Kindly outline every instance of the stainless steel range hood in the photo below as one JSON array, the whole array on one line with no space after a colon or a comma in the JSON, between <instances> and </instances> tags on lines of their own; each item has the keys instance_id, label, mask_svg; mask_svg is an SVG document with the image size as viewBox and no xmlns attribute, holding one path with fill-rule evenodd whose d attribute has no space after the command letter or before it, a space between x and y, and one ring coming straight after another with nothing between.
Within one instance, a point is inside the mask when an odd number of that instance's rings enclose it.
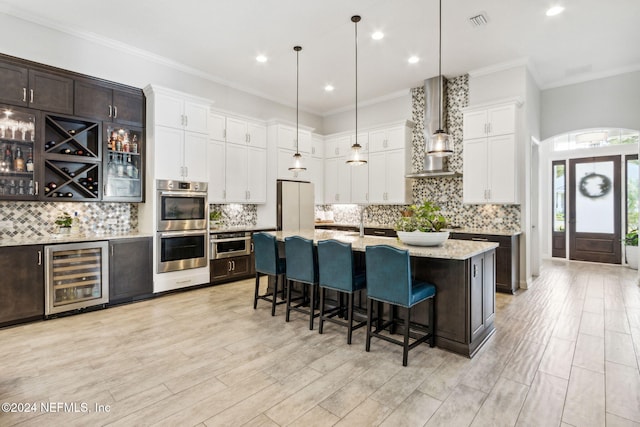
<instances>
[{"instance_id":1,"label":"stainless steel range hood","mask_svg":"<svg viewBox=\"0 0 640 427\"><path fill-rule=\"evenodd\" d=\"M434 132L438 129L439 123L438 110L439 112L439 87L440 81L439 77L435 77L425 80L425 105L424 132L425 148L426 143ZM407 174L405 178L421 178L444 177L459 177L463 175L458 172L450 171L448 167L448 158L431 156L426 155L423 164L423 170L413 173ZM446 120L447 90L446 92L447 82L443 76L441 89L442 97L442 103L443 119ZM442 125L443 129L448 128L445 120Z\"/></svg>"}]
</instances>

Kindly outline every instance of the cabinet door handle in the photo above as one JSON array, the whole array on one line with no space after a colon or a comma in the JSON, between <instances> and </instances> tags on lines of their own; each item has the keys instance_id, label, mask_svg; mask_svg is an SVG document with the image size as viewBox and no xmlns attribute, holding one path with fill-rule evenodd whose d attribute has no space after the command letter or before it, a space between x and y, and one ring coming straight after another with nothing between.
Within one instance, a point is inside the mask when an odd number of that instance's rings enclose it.
<instances>
[{"instance_id":1,"label":"cabinet door handle","mask_svg":"<svg viewBox=\"0 0 640 427\"><path fill-rule=\"evenodd\" d=\"M186 115L184 116L185 120L185 127L188 127L188 116Z\"/></svg>"},{"instance_id":2,"label":"cabinet door handle","mask_svg":"<svg viewBox=\"0 0 640 427\"><path fill-rule=\"evenodd\" d=\"M38 264L36 265L42 265L42 251L37 251L38 255Z\"/></svg>"},{"instance_id":3,"label":"cabinet door handle","mask_svg":"<svg viewBox=\"0 0 640 427\"><path fill-rule=\"evenodd\" d=\"M386 233L384 231L378 230L374 230L373 233L374 235L385 236L386 236Z\"/></svg>"},{"instance_id":4,"label":"cabinet door handle","mask_svg":"<svg viewBox=\"0 0 640 427\"><path fill-rule=\"evenodd\" d=\"M232 271L231 261L228 261L228 272Z\"/></svg>"},{"instance_id":5,"label":"cabinet door handle","mask_svg":"<svg viewBox=\"0 0 640 427\"><path fill-rule=\"evenodd\" d=\"M39 185L38 181L35 181L35 195L38 195L39 193Z\"/></svg>"},{"instance_id":6,"label":"cabinet door handle","mask_svg":"<svg viewBox=\"0 0 640 427\"><path fill-rule=\"evenodd\" d=\"M473 264L473 270L472 274L474 278L477 276L477 264Z\"/></svg>"},{"instance_id":7,"label":"cabinet door handle","mask_svg":"<svg viewBox=\"0 0 640 427\"><path fill-rule=\"evenodd\" d=\"M231 261L232 263L232 271L235 271L235 261Z\"/></svg>"},{"instance_id":8,"label":"cabinet door handle","mask_svg":"<svg viewBox=\"0 0 640 427\"><path fill-rule=\"evenodd\" d=\"M113 108L114 112L114 116L112 117L117 118L118 110L117 111L117 106L114 106Z\"/></svg>"},{"instance_id":9,"label":"cabinet door handle","mask_svg":"<svg viewBox=\"0 0 640 427\"><path fill-rule=\"evenodd\" d=\"M223 129L223 139L227 140L226 139L227 135L226 129Z\"/></svg>"},{"instance_id":10,"label":"cabinet door handle","mask_svg":"<svg viewBox=\"0 0 640 427\"><path fill-rule=\"evenodd\" d=\"M490 134L492 131L492 123L489 123L488 125L489 131Z\"/></svg>"},{"instance_id":11,"label":"cabinet door handle","mask_svg":"<svg viewBox=\"0 0 640 427\"><path fill-rule=\"evenodd\" d=\"M486 238L480 238L474 237L470 239L473 241L478 241L486 242L490 241Z\"/></svg>"},{"instance_id":12,"label":"cabinet door handle","mask_svg":"<svg viewBox=\"0 0 640 427\"><path fill-rule=\"evenodd\" d=\"M115 256L114 255L114 248L112 244L110 247L111 257Z\"/></svg>"},{"instance_id":13,"label":"cabinet door handle","mask_svg":"<svg viewBox=\"0 0 640 427\"><path fill-rule=\"evenodd\" d=\"M251 242L250 249L250 250L253 254L254 250L254 244L255 243Z\"/></svg>"},{"instance_id":14,"label":"cabinet door handle","mask_svg":"<svg viewBox=\"0 0 640 427\"><path fill-rule=\"evenodd\" d=\"M247 199L250 200L251 199L251 195L250 191L247 191L248 196Z\"/></svg>"},{"instance_id":15,"label":"cabinet door handle","mask_svg":"<svg viewBox=\"0 0 640 427\"><path fill-rule=\"evenodd\" d=\"M26 92L27 90L25 86L23 89L23 102L26 102Z\"/></svg>"},{"instance_id":16,"label":"cabinet door handle","mask_svg":"<svg viewBox=\"0 0 640 427\"><path fill-rule=\"evenodd\" d=\"M30 89L30 103L33 103L34 101L34 90L32 89Z\"/></svg>"},{"instance_id":17,"label":"cabinet door handle","mask_svg":"<svg viewBox=\"0 0 640 427\"><path fill-rule=\"evenodd\" d=\"M112 117L112 109L113 111L112 105L109 105L108 108L109 110L108 117Z\"/></svg>"}]
</instances>

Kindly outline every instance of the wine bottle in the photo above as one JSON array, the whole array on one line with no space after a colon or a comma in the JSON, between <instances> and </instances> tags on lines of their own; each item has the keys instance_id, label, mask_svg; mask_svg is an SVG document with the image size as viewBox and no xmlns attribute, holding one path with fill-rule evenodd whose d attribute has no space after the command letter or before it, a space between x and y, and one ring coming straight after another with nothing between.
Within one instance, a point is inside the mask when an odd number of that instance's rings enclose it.
<instances>
[{"instance_id":1,"label":"wine bottle","mask_svg":"<svg viewBox=\"0 0 640 427\"><path fill-rule=\"evenodd\" d=\"M27 172L32 172L34 171L33 154L33 149L30 148L28 156L26 163L26 168Z\"/></svg>"},{"instance_id":2,"label":"wine bottle","mask_svg":"<svg viewBox=\"0 0 640 427\"><path fill-rule=\"evenodd\" d=\"M22 151L20 147L17 147L15 151L16 153L14 160L14 170L17 172L24 172L26 171L25 162L24 157L23 159Z\"/></svg>"}]
</instances>

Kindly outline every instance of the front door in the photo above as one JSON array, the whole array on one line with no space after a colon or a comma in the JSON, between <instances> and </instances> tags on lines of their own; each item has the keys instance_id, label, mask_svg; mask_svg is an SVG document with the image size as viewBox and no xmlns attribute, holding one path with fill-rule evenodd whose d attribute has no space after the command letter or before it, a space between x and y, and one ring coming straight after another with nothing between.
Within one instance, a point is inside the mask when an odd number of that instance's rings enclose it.
<instances>
[{"instance_id":1,"label":"front door","mask_svg":"<svg viewBox=\"0 0 640 427\"><path fill-rule=\"evenodd\" d=\"M605 156L570 160L570 187L571 191L569 215L570 231L569 255L572 260L588 261L617 264L621 263L621 222L620 156Z\"/></svg>"}]
</instances>

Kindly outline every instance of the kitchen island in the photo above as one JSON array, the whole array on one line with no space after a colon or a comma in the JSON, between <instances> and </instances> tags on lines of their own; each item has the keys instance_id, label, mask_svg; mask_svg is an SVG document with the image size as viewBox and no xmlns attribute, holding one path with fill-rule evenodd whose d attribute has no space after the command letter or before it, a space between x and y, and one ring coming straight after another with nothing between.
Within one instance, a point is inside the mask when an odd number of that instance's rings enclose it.
<instances>
[{"instance_id":1,"label":"kitchen island","mask_svg":"<svg viewBox=\"0 0 640 427\"><path fill-rule=\"evenodd\" d=\"M359 237L359 233L330 230L311 230L295 232L270 232L280 241L295 235L314 240L334 239L351 244L359 263L364 261L365 246L384 244L409 251L414 277L432 283L436 286L436 346L471 358L495 331L494 321L495 313L495 249L498 243L457 240L447 240L441 245L433 247L424 247L405 245L396 238L371 236ZM413 311L411 320L423 324L427 324L427 309L418 305ZM364 308L364 298L359 305Z\"/></svg>"}]
</instances>

